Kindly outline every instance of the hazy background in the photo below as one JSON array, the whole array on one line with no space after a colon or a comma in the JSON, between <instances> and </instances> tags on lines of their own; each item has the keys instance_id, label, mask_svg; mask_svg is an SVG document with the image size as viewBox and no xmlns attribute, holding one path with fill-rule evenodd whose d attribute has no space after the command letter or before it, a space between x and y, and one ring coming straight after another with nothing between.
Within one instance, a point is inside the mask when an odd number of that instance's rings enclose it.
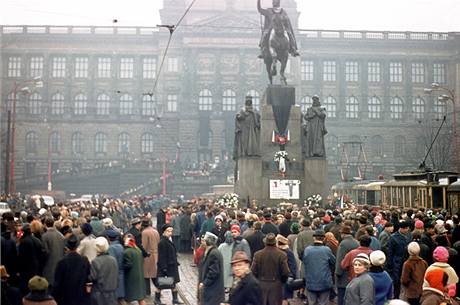
<instances>
[{"instance_id":1,"label":"hazy background","mask_svg":"<svg viewBox=\"0 0 460 305\"><path fill-rule=\"evenodd\" d=\"M301 14L299 27L303 29L364 30L424 31L435 31L439 32L460 31L460 0L330 0L297 0L298 8ZM0 0L0 24L5 25L114 25L113 18L118 20L117 26L154 26L160 22L158 11L163 6L163 0L33 0ZM254 10L256 10L256 0L246 0L254 2Z\"/></svg>"}]
</instances>

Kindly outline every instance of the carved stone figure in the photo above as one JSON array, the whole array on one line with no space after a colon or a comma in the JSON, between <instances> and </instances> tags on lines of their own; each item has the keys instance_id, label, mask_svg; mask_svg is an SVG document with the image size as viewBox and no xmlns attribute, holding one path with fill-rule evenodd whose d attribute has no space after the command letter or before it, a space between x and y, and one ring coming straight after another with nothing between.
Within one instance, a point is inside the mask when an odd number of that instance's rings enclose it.
<instances>
[{"instance_id":1,"label":"carved stone figure","mask_svg":"<svg viewBox=\"0 0 460 305\"><path fill-rule=\"evenodd\" d=\"M236 116L235 121L235 131L234 150L233 159L237 161L240 157L253 156L260 156L260 114L253 109L251 96L247 96L245 103L245 108L240 111Z\"/></svg>"},{"instance_id":2,"label":"carved stone figure","mask_svg":"<svg viewBox=\"0 0 460 305\"><path fill-rule=\"evenodd\" d=\"M326 127L325 127L326 109L321 107L318 96L313 96L313 102L312 106L308 108L306 113L302 116L302 135L303 141L302 150L304 158L319 157L326 157L325 146L324 141L324 137L327 133Z\"/></svg>"},{"instance_id":3,"label":"carved stone figure","mask_svg":"<svg viewBox=\"0 0 460 305\"><path fill-rule=\"evenodd\" d=\"M289 53L293 56L299 56L299 55L293 29L289 18L285 10L280 7L280 0L273 0L273 8L264 9L261 7L260 0L257 3L257 8L260 14L264 16L264 26L263 26L261 39L259 45L261 49L261 53L258 57L264 59L270 83L271 85L273 77L277 74L276 65L279 60L281 65L280 69L281 83L285 86L287 83L284 74L289 54Z\"/></svg>"}]
</instances>

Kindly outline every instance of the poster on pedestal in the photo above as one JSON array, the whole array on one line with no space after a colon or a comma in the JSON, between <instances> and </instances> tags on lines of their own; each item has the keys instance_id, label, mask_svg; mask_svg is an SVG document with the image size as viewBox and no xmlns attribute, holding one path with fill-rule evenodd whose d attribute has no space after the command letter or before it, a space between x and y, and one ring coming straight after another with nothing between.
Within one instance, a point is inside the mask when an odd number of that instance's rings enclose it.
<instances>
[{"instance_id":1,"label":"poster on pedestal","mask_svg":"<svg viewBox=\"0 0 460 305\"><path fill-rule=\"evenodd\" d=\"M269 188L270 192L270 199L300 199L300 193L299 188L301 181L299 180L290 180L286 179L278 180L271 179L269 182L270 184Z\"/></svg>"}]
</instances>

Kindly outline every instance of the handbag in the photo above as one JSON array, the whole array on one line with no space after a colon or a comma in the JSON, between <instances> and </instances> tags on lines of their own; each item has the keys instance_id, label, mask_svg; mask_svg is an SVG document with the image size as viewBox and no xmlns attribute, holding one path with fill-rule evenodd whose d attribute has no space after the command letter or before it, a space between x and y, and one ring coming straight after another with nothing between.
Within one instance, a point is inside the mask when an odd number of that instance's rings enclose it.
<instances>
[{"instance_id":1,"label":"handbag","mask_svg":"<svg viewBox=\"0 0 460 305\"><path fill-rule=\"evenodd\" d=\"M292 291L298 290L302 288L305 288L305 281L303 278L297 279L292 278L288 278L287 283L287 287Z\"/></svg>"},{"instance_id":2,"label":"handbag","mask_svg":"<svg viewBox=\"0 0 460 305\"><path fill-rule=\"evenodd\" d=\"M158 277L157 280L158 285L157 286L158 289L171 289L175 287L174 277L165 276L163 277Z\"/></svg>"}]
</instances>

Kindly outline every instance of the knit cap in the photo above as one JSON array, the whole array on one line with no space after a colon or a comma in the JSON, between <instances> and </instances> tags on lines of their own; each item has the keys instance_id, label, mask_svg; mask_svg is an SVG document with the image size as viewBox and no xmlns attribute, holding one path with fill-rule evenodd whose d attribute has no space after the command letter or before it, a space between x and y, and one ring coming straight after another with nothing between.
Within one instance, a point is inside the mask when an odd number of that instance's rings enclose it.
<instances>
[{"instance_id":1,"label":"knit cap","mask_svg":"<svg viewBox=\"0 0 460 305\"><path fill-rule=\"evenodd\" d=\"M416 256L414 255L419 255L420 251L420 247L418 243L416 242L413 242L409 243L408 247L407 247L409 255Z\"/></svg>"},{"instance_id":2,"label":"knit cap","mask_svg":"<svg viewBox=\"0 0 460 305\"><path fill-rule=\"evenodd\" d=\"M370 261L373 266L382 266L385 264L386 258L385 253L379 250L375 251L373 251L370 255Z\"/></svg>"},{"instance_id":3,"label":"knit cap","mask_svg":"<svg viewBox=\"0 0 460 305\"><path fill-rule=\"evenodd\" d=\"M415 228L418 229L422 229L424 228L424 224L423 221L419 220L418 219L415 223Z\"/></svg>"},{"instance_id":4,"label":"knit cap","mask_svg":"<svg viewBox=\"0 0 460 305\"><path fill-rule=\"evenodd\" d=\"M435 268L425 273L425 279L428 283L430 287L436 289L440 291L444 291L444 287L443 282L444 271L439 268Z\"/></svg>"},{"instance_id":5,"label":"knit cap","mask_svg":"<svg viewBox=\"0 0 460 305\"><path fill-rule=\"evenodd\" d=\"M353 264L356 261L358 261L368 266L369 264L370 266L370 261L368 255L364 253L359 253L353 260Z\"/></svg>"},{"instance_id":6,"label":"knit cap","mask_svg":"<svg viewBox=\"0 0 460 305\"><path fill-rule=\"evenodd\" d=\"M447 249L445 247L439 246L435 248L435 249L433 252L433 257L435 261L440 262L447 262L449 258L449 254Z\"/></svg>"}]
</instances>

